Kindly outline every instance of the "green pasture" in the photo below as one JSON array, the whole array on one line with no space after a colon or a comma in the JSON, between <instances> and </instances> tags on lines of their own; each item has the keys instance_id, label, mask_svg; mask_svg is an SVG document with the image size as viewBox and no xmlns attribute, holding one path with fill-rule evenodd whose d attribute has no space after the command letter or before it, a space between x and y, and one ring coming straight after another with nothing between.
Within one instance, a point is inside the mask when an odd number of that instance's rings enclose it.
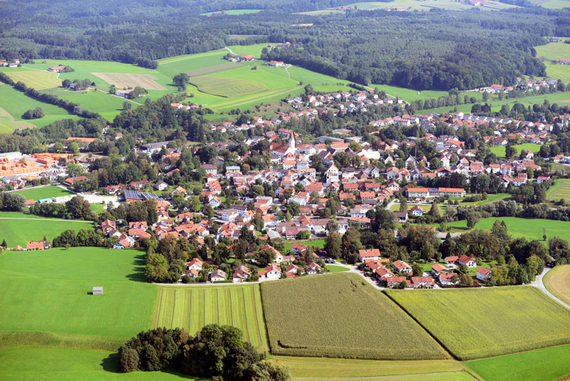
<instances>
[{"instance_id":1,"label":"green pasture","mask_svg":"<svg viewBox=\"0 0 570 381\"><path fill-rule=\"evenodd\" d=\"M260 58L263 48L267 47L268 43L258 43L260 44L244 45L233 45L228 47L231 51L238 55L254 55L256 59Z\"/></svg>"},{"instance_id":2,"label":"green pasture","mask_svg":"<svg viewBox=\"0 0 570 381\"><path fill-rule=\"evenodd\" d=\"M524 237L530 240L542 240L543 232L543 228L546 228L546 233L547 237L559 236L565 238L570 230L570 222L541 219L529 219L513 217L493 217L480 220L475 227L476 229L491 230L495 220L505 221L508 229L508 234L515 238ZM448 223L448 227L461 230L467 230L466 220Z\"/></svg>"},{"instance_id":3,"label":"green pasture","mask_svg":"<svg viewBox=\"0 0 570 381\"><path fill-rule=\"evenodd\" d=\"M197 87L202 92L227 98L231 98L239 96L243 94L258 93L269 89L264 83L250 80L222 78L209 75L196 77L191 78L191 83Z\"/></svg>"},{"instance_id":4,"label":"green pasture","mask_svg":"<svg viewBox=\"0 0 570 381\"><path fill-rule=\"evenodd\" d=\"M536 287L510 287L471 289L458 289L440 290L436 292L430 290L409 292L398 290L386 291L388 295L410 314L448 350L456 357L465 360L508 354L517 352L570 343L570 311L551 299Z\"/></svg>"},{"instance_id":5,"label":"green pasture","mask_svg":"<svg viewBox=\"0 0 570 381\"><path fill-rule=\"evenodd\" d=\"M532 143L523 143L525 144L520 144L512 146L517 149L517 155L520 154L523 150L526 151L539 152L541 146L540 144ZM496 155L498 157L505 157L506 147L507 146L500 145L496 145L498 146L494 146L490 147L490 151Z\"/></svg>"},{"instance_id":6,"label":"green pasture","mask_svg":"<svg viewBox=\"0 0 570 381\"><path fill-rule=\"evenodd\" d=\"M23 69L17 71L7 70L5 71L12 80L16 82L20 81L26 84L26 86L39 90L61 86L61 80L57 79L58 73L50 72L42 70L31 70L28 68L23 67L17 69Z\"/></svg>"},{"instance_id":7,"label":"green pasture","mask_svg":"<svg viewBox=\"0 0 570 381\"><path fill-rule=\"evenodd\" d=\"M373 84L369 86L373 88L378 88L379 91L384 91L391 96L395 97L400 98L408 102L412 102L419 99L435 99L439 98L443 96L447 96L450 94L446 91L428 90L421 91L393 86L376 84ZM386 5L387 4L392 4L390 3L382 3Z\"/></svg>"},{"instance_id":8,"label":"green pasture","mask_svg":"<svg viewBox=\"0 0 570 381\"><path fill-rule=\"evenodd\" d=\"M235 15L252 14L257 13L261 11L261 9L232 9L230 10L223 10L226 16L227 15ZM216 12L206 12L208 13L203 13L199 15L201 16L208 16Z\"/></svg>"},{"instance_id":9,"label":"green pasture","mask_svg":"<svg viewBox=\"0 0 570 381\"><path fill-rule=\"evenodd\" d=\"M570 179L557 179L554 184L547 192L547 200L558 201L562 198L566 200L570 200Z\"/></svg>"},{"instance_id":10,"label":"green pasture","mask_svg":"<svg viewBox=\"0 0 570 381\"><path fill-rule=\"evenodd\" d=\"M544 62L545 66L546 64L547 76L550 78L558 80L559 79L564 83L570 82L570 65L557 64L550 62ZM569 45L568 43L564 45Z\"/></svg>"},{"instance_id":11,"label":"green pasture","mask_svg":"<svg viewBox=\"0 0 570 381\"><path fill-rule=\"evenodd\" d=\"M144 282L144 253L133 250L115 250L103 248L78 247L67 250L58 248L42 251L4 251L0 256L0 331L42 331L127 339L142 331L150 328L153 302L156 294L157 287ZM89 294L95 286L104 286L104 295L96 296Z\"/></svg>"},{"instance_id":12,"label":"green pasture","mask_svg":"<svg viewBox=\"0 0 570 381\"><path fill-rule=\"evenodd\" d=\"M157 71L169 78L172 78L180 73L227 63L227 61L222 58L229 53L226 49L221 49L202 53L171 57L159 60L159 66Z\"/></svg>"},{"instance_id":13,"label":"green pasture","mask_svg":"<svg viewBox=\"0 0 570 381\"><path fill-rule=\"evenodd\" d=\"M45 187L19 191L14 193L18 194L22 196L27 200L39 200L49 198L65 196L73 195L74 193L60 187L56 186L49 186Z\"/></svg>"},{"instance_id":14,"label":"green pasture","mask_svg":"<svg viewBox=\"0 0 570 381\"><path fill-rule=\"evenodd\" d=\"M536 46L535 49L537 53L537 56L545 58L549 60L570 59L570 44L567 44L563 41L568 38L561 37L561 41L557 42L549 43L545 45Z\"/></svg>"}]
</instances>

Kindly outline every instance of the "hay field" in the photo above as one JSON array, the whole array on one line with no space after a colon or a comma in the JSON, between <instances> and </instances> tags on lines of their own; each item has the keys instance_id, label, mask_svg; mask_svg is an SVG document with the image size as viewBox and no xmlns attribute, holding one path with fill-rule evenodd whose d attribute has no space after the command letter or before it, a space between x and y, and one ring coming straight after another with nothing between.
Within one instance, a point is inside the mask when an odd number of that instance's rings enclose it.
<instances>
[{"instance_id":1,"label":"hay field","mask_svg":"<svg viewBox=\"0 0 570 381\"><path fill-rule=\"evenodd\" d=\"M192 335L197 333L203 326L210 324L231 325L241 329L245 340L250 342L259 351L268 352L265 324L263 318L259 285L251 285L207 287L192 286L184 287L160 287L157 293L152 316L152 327L184 328Z\"/></svg>"},{"instance_id":2,"label":"hay field","mask_svg":"<svg viewBox=\"0 0 570 381\"><path fill-rule=\"evenodd\" d=\"M548 273L543 280L545 285L549 291L565 303L570 305L570 265L566 265L564 266L557 266Z\"/></svg>"},{"instance_id":3,"label":"hay field","mask_svg":"<svg viewBox=\"0 0 570 381\"><path fill-rule=\"evenodd\" d=\"M20 71L7 71L6 73L10 78L16 82L20 81L26 84L26 86L39 90L58 87L61 86L61 80L58 79L58 74L53 72L44 71L36 70L22 70Z\"/></svg>"},{"instance_id":4,"label":"hay field","mask_svg":"<svg viewBox=\"0 0 570 381\"><path fill-rule=\"evenodd\" d=\"M191 77L201 76L218 72L234 69L237 67L235 63L230 62L222 64L221 64L208 67L191 70L184 72L187 74Z\"/></svg>"},{"instance_id":5,"label":"hay field","mask_svg":"<svg viewBox=\"0 0 570 381\"><path fill-rule=\"evenodd\" d=\"M570 179L558 179L555 183L547 192L547 200L559 201L563 197L566 201L570 200Z\"/></svg>"},{"instance_id":6,"label":"hay field","mask_svg":"<svg viewBox=\"0 0 570 381\"><path fill-rule=\"evenodd\" d=\"M460 289L440 290L436 292L417 290L413 292L390 290L385 292L409 313L453 354L459 359L466 360L495 356L570 343L570 311L551 299L535 287L514 286L510 287L475 289Z\"/></svg>"},{"instance_id":7,"label":"hay field","mask_svg":"<svg viewBox=\"0 0 570 381\"><path fill-rule=\"evenodd\" d=\"M121 89L127 87L134 87L139 86L144 88L148 90L167 90L164 87L156 82L156 77L149 74L137 74L117 73L113 73L93 72L92 74L100 78L106 82L110 84L114 84L117 88Z\"/></svg>"},{"instance_id":8,"label":"hay field","mask_svg":"<svg viewBox=\"0 0 570 381\"><path fill-rule=\"evenodd\" d=\"M210 76L202 76L198 77L191 77L190 82L194 85L202 92L227 98L232 98L243 94L256 93L268 90L270 88L261 82L232 78L234 79L226 78L222 78Z\"/></svg>"},{"instance_id":9,"label":"hay field","mask_svg":"<svg viewBox=\"0 0 570 381\"><path fill-rule=\"evenodd\" d=\"M415 322L382 293L375 289L356 274L339 273L262 283L261 289L272 354L283 355L354 358L392 360L428 360L448 358L448 354Z\"/></svg>"}]
</instances>

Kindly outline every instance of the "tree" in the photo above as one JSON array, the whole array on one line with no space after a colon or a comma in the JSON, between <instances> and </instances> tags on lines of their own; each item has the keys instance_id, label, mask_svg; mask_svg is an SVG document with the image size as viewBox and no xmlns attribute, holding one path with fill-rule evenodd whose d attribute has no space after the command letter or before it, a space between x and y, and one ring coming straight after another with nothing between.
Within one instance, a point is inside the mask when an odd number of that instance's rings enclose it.
<instances>
[{"instance_id":1,"label":"tree","mask_svg":"<svg viewBox=\"0 0 570 381\"><path fill-rule=\"evenodd\" d=\"M78 164L74 163L75 162L70 162L67 166L66 171L69 177L77 177L85 174L85 169Z\"/></svg>"},{"instance_id":2,"label":"tree","mask_svg":"<svg viewBox=\"0 0 570 381\"><path fill-rule=\"evenodd\" d=\"M507 143L505 150L505 156L507 159L511 158L515 156L518 150L509 143Z\"/></svg>"},{"instance_id":3,"label":"tree","mask_svg":"<svg viewBox=\"0 0 570 381\"><path fill-rule=\"evenodd\" d=\"M78 154L80 150L79 151L79 147L77 143L77 142L74 141L70 143L68 147L69 151L73 153L74 154Z\"/></svg>"},{"instance_id":4,"label":"tree","mask_svg":"<svg viewBox=\"0 0 570 381\"><path fill-rule=\"evenodd\" d=\"M466 217L467 223L467 227L471 229L474 228L479 221L479 215L478 213L471 210L467 213Z\"/></svg>"},{"instance_id":5,"label":"tree","mask_svg":"<svg viewBox=\"0 0 570 381\"><path fill-rule=\"evenodd\" d=\"M441 218L442 217L441 214L439 207L436 201L434 201L429 212L429 215L433 217L435 221L439 221Z\"/></svg>"},{"instance_id":6,"label":"tree","mask_svg":"<svg viewBox=\"0 0 570 381\"><path fill-rule=\"evenodd\" d=\"M417 277L419 276L422 276L424 272L422 267L420 264L416 263L415 263L412 265L413 275Z\"/></svg>"},{"instance_id":7,"label":"tree","mask_svg":"<svg viewBox=\"0 0 570 381\"><path fill-rule=\"evenodd\" d=\"M266 266L274 261L276 256L274 252L270 249L266 249L259 252L255 255L255 259L257 263L260 267L266 267Z\"/></svg>"},{"instance_id":8,"label":"tree","mask_svg":"<svg viewBox=\"0 0 570 381\"><path fill-rule=\"evenodd\" d=\"M399 199L401 200L400 201L399 212L403 213L407 213L408 212L408 208L407 199L403 197Z\"/></svg>"},{"instance_id":9,"label":"tree","mask_svg":"<svg viewBox=\"0 0 570 381\"><path fill-rule=\"evenodd\" d=\"M173 83L177 85L180 91L186 91L187 85L190 81L190 77L185 73L181 73L176 75L173 79Z\"/></svg>"},{"instance_id":10,"label":"tree","mask_svg":"<svg viewBox=\"0 0 570 381\"><path fill-rule=\"evenodd\" d=\"M363 248L360 239L360 233L355 229L350 229L342 236L341 243L341 250L343 258L347 260L350 263L355 263L358 257L358 252Z\"/></svg>"},{"instance_id":11,"label":"tree","mask_svg":"<svg viewBox=\"0 0 570 381\"><path fill-rule=\"evenodd\" d=\"M309 203L312 204L320 204L321 200L321 198L319 194L317 192L313 191L314 192L311 192L309 199Z\"/></svg>"},{"instance_id":12,"label":"tree","mask_svg":"<svg viewBox=\"0 0 570 381\"><path fill-rule=\"evenodd\" d=\"M338 232L340 227L336 219L331 218L327 223L325 229L327 232L328 233L334 233Z\"/></svg>"},{"instance_id":13,"label":"tree","mask_svg":"<svg viewBox=\"0 0 570 381\"><path fill-rule=\"evenodd\" d=\"M337 259L340 258L342 252L341 249L341 238L340 234L336 232L332 232L326 237L324 249L327 253L329 257Z\"/></svg>"},{"instance_id":14,"label":"tree","mask_svg":"<svg viewBox=\"0 0 570 381\"><path fill-rule=\"evenodd\" d=\"M132 109L132 107L131 102L127 101L126 101L122 103L124 104L123 105L122 107L124 111L127 111Z\"/></svg>"},{"instance_id":15,"label":"tree","mask_svg":"<svg viewBox=\"0 0 570 381\"><path fill-rule=\"evenodd\" d=\"M159 254L152 254L145 268L145 275L149 281L154 282L161 283L167 281L169 276L168 272L169 268L168 263L166 259L163 255Z\"/></svg>"}]
</instances>

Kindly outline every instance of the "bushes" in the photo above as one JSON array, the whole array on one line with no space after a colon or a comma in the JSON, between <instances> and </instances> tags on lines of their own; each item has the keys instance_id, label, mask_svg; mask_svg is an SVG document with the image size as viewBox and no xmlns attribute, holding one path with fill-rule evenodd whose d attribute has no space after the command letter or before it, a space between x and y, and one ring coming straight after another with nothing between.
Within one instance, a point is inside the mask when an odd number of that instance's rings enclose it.
<instances>
[{"instance_id":1,"label":"bushes","mask_svg":"<svg viewBox=\"0 0 570 381\"><path fill-rule=\"evenodd\" d=\"M38 108L28 110L24 113L22 117L25 119L38 119L44 117L45 115L41 107L36 107Z\"/></svg>"}]
</instances>

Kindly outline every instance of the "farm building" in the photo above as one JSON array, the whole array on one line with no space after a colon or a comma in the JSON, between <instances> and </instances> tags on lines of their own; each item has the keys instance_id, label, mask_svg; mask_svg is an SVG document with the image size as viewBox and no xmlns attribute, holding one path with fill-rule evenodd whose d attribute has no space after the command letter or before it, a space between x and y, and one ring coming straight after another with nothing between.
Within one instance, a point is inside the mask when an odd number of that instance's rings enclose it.
<instances>
[{"instance_id":1,"label":"farm building","mask_svg":"<svg viewBox=\"0 0 570 381\"><path fill-rule=\"evenodd\" d=\"M95 295L103 295L103 287L93 287L93 291L92 294Z\"/></svg>"},{"instance_id":2,"label":"farm building","mask_svg":"<svg viewBox=\"0 0 570 381\"><path fill-rule=\"evenodd\" d=\"M50 242L48 241L30 241L32 242L27 242L27 250L43 250L51 248Z\"/></svg>"},{"instance_id":3,"label":"farm building","mask_svg":"<svg viewBox=\"0 0 570 381\"><path fill-rule=\"evenodd\" d=\"M62 66L53 66L48 68L48 71L52 72L59 73L67 66L64 65L60 65Z\"/></svg>"}]
</instances>

